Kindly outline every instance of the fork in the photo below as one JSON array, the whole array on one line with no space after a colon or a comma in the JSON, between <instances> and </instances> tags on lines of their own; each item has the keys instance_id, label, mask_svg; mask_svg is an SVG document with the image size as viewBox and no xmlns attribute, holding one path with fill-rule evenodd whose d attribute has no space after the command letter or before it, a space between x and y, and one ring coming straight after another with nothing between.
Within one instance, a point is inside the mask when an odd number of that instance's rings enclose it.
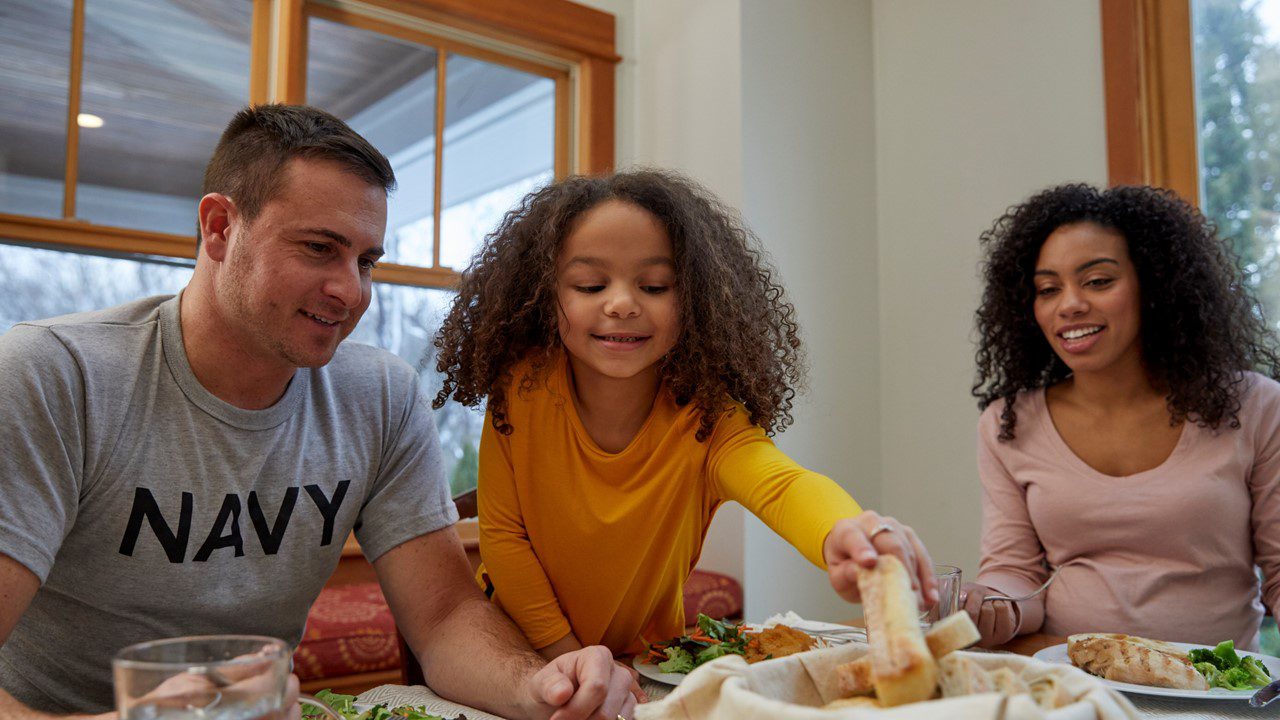
<instances>
[{"instance_id":1,"label":"fork","mask_svg":"<svg viewBox=\"0 0 1280 720\"><path fill-rule=\"evenodd\" d=\"M819 629L811 629L801 624L793 627L811 637L825 641L829 645L836 645L854 641L866 641L866 632L864 628L850 626Z\"/></svg>"},{"instance_id":2,"label":"fork","mask_svg":"<svg viewBox=\"0 0 1280 720\"><path fill-rule=\"evenodd\" d=\"M845 629L814 630L801 630L812 637L824 640L830 645L836 645L856 641L866 642L867 638L866 631L861 628L850 627Z\"/></svg>"},{"instance_id":3,"label":"fork","mask_svg":"<svg viewBox=\"0 0 1280 720\"><path fill-rule=\"evenodd\" d=\"M1011 596L1000 594L987 595L983 597L981 602L984 603L991 601L999 601L1020 602L1034 598L1044 592L1057 577L1062 568L1077 562L1079 558L1074 558L1056 567L1046 581L1034 591L1028 594L1020 596Z\"/></svg>"}]
</instances>

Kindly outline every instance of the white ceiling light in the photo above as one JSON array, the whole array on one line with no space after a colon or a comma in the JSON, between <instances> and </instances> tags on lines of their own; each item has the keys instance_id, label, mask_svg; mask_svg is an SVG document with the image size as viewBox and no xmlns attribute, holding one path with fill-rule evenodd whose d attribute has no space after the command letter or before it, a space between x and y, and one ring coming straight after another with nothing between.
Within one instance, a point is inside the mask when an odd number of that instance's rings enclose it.
<instances>
[{"instance_id":1,"label":"white ceiling light","mask_svg":"<svg viewBox=\"0 0 1280 720\"><path fill-rule=\"evenodd\" d=\"M98 128L103 126L104 122L101 117L87 113L79 113L77 117L77 123L80 127L87 128Z\"/></svg>"}]
</instances>

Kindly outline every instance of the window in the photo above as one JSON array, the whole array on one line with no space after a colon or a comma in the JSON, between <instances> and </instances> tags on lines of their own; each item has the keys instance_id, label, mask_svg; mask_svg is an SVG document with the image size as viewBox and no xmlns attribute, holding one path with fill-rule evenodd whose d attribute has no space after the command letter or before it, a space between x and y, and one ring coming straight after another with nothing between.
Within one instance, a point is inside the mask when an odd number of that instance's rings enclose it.
<instances>
[{"instance_id":1,"label":"window","mask_svg":"<svg viewBox=\"0 0 1280 720\"><path fill-rule=\"evenodd\" d=\"M1111 184L1145 183L1171 188L1200 208L1239 254L1247 282L1252 285L1271 324L1280 329L1280 120L1280 0L1101 0L1106 91L1109 172ZM1263 623L1262 648L1267 654L1280 654L1280 637L1273 617Z\"/></svg>"},{"instance_id":2,"label":"window","mask_svg":"<svg viewBox=\"0 0 1280 720\"><path fill-rule=\"evenodd\" d=\"M373 303L351 339L386 347L420 369L429 387L438 387L429 345L452 296L450 289L485 235L526 192L573 172L602 172L613 165L613 16L563 0L526 0L520 3L431 0L5 0L0 12L0 94L15 101L0 103L0 272L10 300L0 312L0 332L16 321L105 307L142 296L177 292L189 277L194 255L195 208L205 164L227 119L249 101L311 102L340 116L385 152L396 170L400 186L389 202L388 253L376 271ZM474 465L482 415L449 405L436 417L455 489L474 487Z\"/></svg>"},{"instance_id":3,"label":"window","mask_svg":"<svg viewBox=\"0 0 1280 720\"><path fill-rule=\"evenodd\" d=\"M1280 2L1273 0L1245 2L1238 0L1194 0L1192 4L1193 62L1196 81L1196 107L1200 169L1199 195L1204 213L1215 222L1221 235L1230 239L1243 261L1246 278L1254 287L1273 325L1280 328L1280 120Z\"/></svg>"},{"instance_id":4,"label":"window","mask_svg":"<svg viewBox=\"0 0 1280 720\"><path fill-rule=\"evenodd\" d=\"M11 300L0 306L0 326L6 329L21 321L44 318L109 307L144 297L177 293L190 278L193 261L151 256L91 254L56 250L33 245L28 246L0 244L0 295Z\"/></svg>"},{"instance_id":5,"label":"window","mask_svg":"<svg viewBox=\"0 0 1280 720\"><path fill-rule=\"evenodd\" d=\"M227 121L249 98L252 0L236 0L214 3L175 3L134 0L87 0L84 4L84 25L77 161L72 189L72 216L92 223L181 235L192 235L204 168Z\"/></svg>"},{"instance_id":6,"label":"window","mask_svg":"<svg viewBox=\"0 0 1280 720\"><path fill-rule=\"evenodd\" d=\"M1248 281L1252 284L1273 324L1280 325L1280 156L1280 35L1280 0L1193 0L1153 3L1138 0L1102 0L1106 76L1110 178L1112 183L1145 183L1170 187L1199 207L1240 255Z\"/></svg>"}]
</instances>

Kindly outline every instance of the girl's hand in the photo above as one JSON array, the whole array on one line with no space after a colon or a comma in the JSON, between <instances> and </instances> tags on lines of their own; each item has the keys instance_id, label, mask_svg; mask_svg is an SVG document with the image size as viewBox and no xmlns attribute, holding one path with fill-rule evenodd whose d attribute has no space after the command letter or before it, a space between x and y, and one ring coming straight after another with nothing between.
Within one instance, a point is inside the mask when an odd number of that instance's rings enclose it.
<instances>
[{"instance_id":1,"label":"girl's hand","mask_svg":"<svg viewBox=\"0 0 1280 720\"><path fill-rule=\"evenodd\" d=\"M922 609L929 607L939 600L932 559L913 529L892 518L867 510L855 517L838 520L833 526L824 543L824 558L827 563L830 582L839 595L850 602L860 602L860 597L856 580L856 567L873 568L878 556L883 553L898 556L912 577L912 585Z\"/></svg>"},{"instance_id":2,"label":"girl's hand","mask_svg":"<svg viewBox=\"0 0 1280 720\"><path fill-rule=\"evenodd\" d=\"M982 635L981 647L991 647L1001 645L1010 641L1016 636L1020 621L1020 612L1016 603L1002 600L995 600L984 603L982 597L1000 592L987 586L975 583L966 583L961 587L960 604L971 617Z\"/></svg>"}]
</instances>

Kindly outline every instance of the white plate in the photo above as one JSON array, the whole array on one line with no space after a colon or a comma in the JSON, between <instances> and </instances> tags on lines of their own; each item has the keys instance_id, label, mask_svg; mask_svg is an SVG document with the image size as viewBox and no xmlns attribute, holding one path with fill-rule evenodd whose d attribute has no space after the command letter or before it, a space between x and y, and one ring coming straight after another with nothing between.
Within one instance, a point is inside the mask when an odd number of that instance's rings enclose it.
<instances>
[{"instance_id":1,"label":"white plate","mask_svg":"<svg viewBox=\"0 0 1280 720\"><path fill-rule=\"evenodd\" d=\"M638 671L640 675L651 680L670 685L677 685L688 675L685 673L666 673L659 670L657 665L652 663L642 662L641 656L634 656L632 662L633 667Z\"/></svg>"},{"instance_id":2,"label":"white plate","mask_svg":"<svg viewBox=\"0 0 1280 720\"><path fill-rule=\"evenodd\" d=\"M1208 691L1175 689L1141 685L1113 681L1098 677L1101 682L1115 689L1128 693L1196 699L1225 700L1248 700L1257 690L1234 691L1221 688L1214 688ZM1032 656L1046 662L1071 665L1067 650L1067 644L1061 644L1044 648ZM1240 656L1252 656L1265 665L1273 678L1280 677L1280 658L1277 658L1241 650L1235 650ZM1210 646L1173 642L1169 644L1182 650L1201 649L1214 649Z\"/></svg>"},{"instance_id":3,"label":"white plate","mask_svg":"<svg viewBox=\"0 0 1280 720\"><path fill-rule=\"evenodd\" d=\"M788 623L793 628L809 634L817 638L819 648L828 646L833 643L856 640L865 642L865 633L859 628L817 621L802 621L797 623ZM669 685L677 685L686 677L688 673L664 673L653 663L643 662L641 656L634 656L631 664L643 677ZM747 632L757 632L769 626L750 623L743 626ZM822 632L835 633L836 640L823 639Z\"/></svg>"}]
</instances>

